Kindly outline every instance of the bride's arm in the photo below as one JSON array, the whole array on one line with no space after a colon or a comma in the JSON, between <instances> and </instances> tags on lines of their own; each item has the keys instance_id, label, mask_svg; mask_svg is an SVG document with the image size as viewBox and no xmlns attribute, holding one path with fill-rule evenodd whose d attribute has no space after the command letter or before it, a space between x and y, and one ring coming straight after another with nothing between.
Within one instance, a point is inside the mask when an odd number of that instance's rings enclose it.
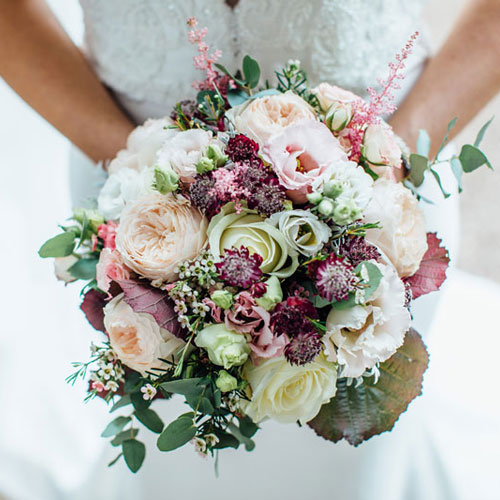
<instances>
[{"instance_id":1,"label":"bride's arm","mask_svg":"<svg viewBox=\"0 0 500 500\"><path fill-rule=\"evenodd\" d=\"M455 26L449 37L437 54L429 63L411 93L392 118L391 123L396 132L404 138L414 150L419 129L424 128L429 132L435 152L446 130L447 124L453 117L458 116L459 120L452 134L458 133L485 105L500 90L500 0L471 0Z\"/></svg>"},{"instance_id":2,"label":"bride's arm","mask_svg":"<svg viewBox=\"0 0 500 500\"><path fill-rule=\"evenodd\" d=\"M112 158L124 145L133 125L115 103L98 79L83 56L65 32L43 0L0 0L0 74L11 87L28 103L91 158L96 161Z\"/></svg>"}]
</instances>

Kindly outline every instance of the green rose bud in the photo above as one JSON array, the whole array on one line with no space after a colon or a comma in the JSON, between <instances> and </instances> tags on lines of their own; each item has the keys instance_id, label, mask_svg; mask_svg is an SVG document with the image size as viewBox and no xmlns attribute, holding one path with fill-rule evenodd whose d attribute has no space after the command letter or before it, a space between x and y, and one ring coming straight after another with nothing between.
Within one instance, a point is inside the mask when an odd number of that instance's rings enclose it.
<instances>
[{"instance_id":1,"label":"green rose bud","mask_svg":"<svg viewBox=\"0 0 500 500\"><path fill-rule=\"evenodd\" d=\"M265 294L261 297L256 299L256 303L261 307L268 311L272 310L277 304L283 300L283 293L281 287L280 282L278 278L273 276L265 282L267 288Z\"/></svg>"},{"instance_id":2,"label":"green rose bud","mask_svg":"<svg viewBox=\"0 0 500 500\"><path fill-rule=\"evenodd\" d=\"M360 218L362 214L352 199L342 200L338 202L333 212L333 218L336 224L341 225L346 225L351 223Z\"/></svg>"},{"instance_id":3,"label":"green rose bud","mask_svg":"<svg viewBox=\"0 0 500 500\"><path fill-rule=\"evenodd\" d=\"M341 181L339 180L330 180L324 183L323 190L324 195L331 199L334 199L340 195L343 191L344 187Z\"/></svg>"},{"instance_id":4,"label":"green rose bud","mask_svg":"<svg viewBox=\"0 0 500 500\"><path fill-rule=\"evenodd\" d=\"M230 330L222 323L207 326L196 335L195 343L198 347L203 348L207 351L210 361L218 366L222 366L226 369L236 366L241 366L246 362L250 353L250 349L244 335Z\"/></svg>"},{"instance_id":5,"label":"green rose bud","mask_svg":"<svg viewBox=\"0 0 500 500\"><path fill-rule=\"evenodd\" d=\"M211 159L207 157L202 157L197 164L196 168L197 172L197 173L202 174L214 170L215 166L215 162Z\"/></svg>"},{"instance_id":6,"label":"green rose bud","mask_svg":"<svg viewBox=\"0 0 500 500\"><path fill-rule=\"evenodd\" d=\"M90 226L94 232L97 232L98 228L101 224L104 224L105 220L103 216L95 209L90 209L78 208L74 210L73 219L82 224L86 218Z\"/></svg>"},{"instance_id":7,"label":"green rose bud","mask_svg":"<svg viewBox=\"0 0 500 500\"><path fill-rule=\"evenodd\" d=\"M350 103L340 102L334 102L330 107L327 112L325 118L325 123L331 130L335 132L339 132L342 130L348 125L352 118L352 107Z\"/></svg>"},{"instance_id":8,"label":"green rose bud","mask_svg":"<svg viewBox=\"0 0 500 500\"><path fill-rule=\"evenodd\" d=\"M221 370L218 377L216 381L216 385L219 390L224 393L229 392L235 390L238 386L238 380L225 370Z\"/></svg>"},{"instance_id":9,"label":"green rose bud","mask_svg":"<svg viewBox=\"0 0 500 500\"><path fill-rule=\"evenodd\" d=\"M233 298L233 294L225 290L215 290L211 295L211 300L219 307L225 310L229 309L233 304L234 300Z\"/></svg>"},{"instance_id":10,"label":"green rose bud","mask_svg":"<svg viewBox=\"0 0 500 500\"><path fill-rule=\"evenodd\" d=\"M315 205L319 204L322 200L323 198L322 194L318 192L311 192L313 193L309 193L306 195L309 202Z\"/></svg>"},{"instance_id":11,"label":"green rose bud","mask_svg":"<svg viewBox=\"0 0 500 500\"><path fill-rule=\"evenodd\" d=\"M162 194L173 192L177 190L179 186L179 175L175 172L171 166L154 166L154 188Z\"/></svg>"},{"instance_id":12,"label":"green rose bud","mask_svg":"<svg viewBox=\"0 0 500 500\"><path fill-rule=\"evenodd\" d=\"M327 198L324 198L320 203L318 207L318 209L319 213L327 217L332 215L334 211L335 207L334 202Z\"/></svg>"},{"instance_id":13,"label":"green rose bud","mask_svg":"<svg viewBox=\"0 0 500 500\"><path fill-rule=\"evenodd\" d=\"M206 155L208 159L212 160L216 167L220 167L226 164L228 160L228 155L224 154L220 147L216 144L211 144L207 149Z\"/></svg>"}]
</instances>

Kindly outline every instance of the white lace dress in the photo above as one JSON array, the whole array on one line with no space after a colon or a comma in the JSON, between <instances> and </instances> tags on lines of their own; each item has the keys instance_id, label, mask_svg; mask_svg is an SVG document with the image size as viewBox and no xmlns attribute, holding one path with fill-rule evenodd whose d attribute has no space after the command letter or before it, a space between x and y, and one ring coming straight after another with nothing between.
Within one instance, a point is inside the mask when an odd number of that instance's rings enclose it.
<instances>
[{"instance_id":1,"label":"white lace dress","mask_svg":"<svg viewBox=\"0 0 500 500\"><path fill-rule=\"evenodd\" d=\"M413 32L421 28L419 18L423 0L241 0L234 10L221 0L81 0L86 27L85 50L98 75L137 123L167 114L177 100L193 95L190 82L199 77L192 67L193 47L186 42L186 18L196 15L201 25L209 28L209 41L223 51L222 63L231 68L238 67L244 54L249 53L261 62L265 78L272 80L275 68L289 59L300 59L312 82L330 81L362 94L369 85L376 85L377 77L385 76L387 65ZM253 453L225 451L220 456L220 479L215 478L212 465L198 458L189 446L169 454L161 454L155 449L154 436L142 429L140 437L149 445L143 470L133 477L121 462L109 470L105 466L116 450L106 450L90 464L94 468L82 470L81 476L87 478L80 487L60 498L122 500L162 498L193 499L324 499L328 498L393 500L470 498L457 480L457 462L448 449L455 435L442 436L453 427L453 415L439 407L439 414L432 413L443 401L442 370L433 376L430 371L425 395L413 403L393 433L374 438L356 449L344 443L334 445L315 436L311 429L265 423L256 439L257 447ZM103 179L98 170L75 151L71 167L71 178L74 204L80 205L92 196ZM427 208L429 227L438 230L454 253L458 242L458 218L456 200ZM422 37L408 63L406 85L399 98L410 89L429 52ZM439 295L435 294L417 303L417 323L427 338ZM159 409L167 424L186 409L179 402L169 402ZM95 437L108 421L104 417L95 421ZM427 186L431 197L440 198L432 186ZM492 498L479 493L481 486L474 485L479 498ZM471 465L460 462L460 473Z\"/></svg>"}]
</instances>

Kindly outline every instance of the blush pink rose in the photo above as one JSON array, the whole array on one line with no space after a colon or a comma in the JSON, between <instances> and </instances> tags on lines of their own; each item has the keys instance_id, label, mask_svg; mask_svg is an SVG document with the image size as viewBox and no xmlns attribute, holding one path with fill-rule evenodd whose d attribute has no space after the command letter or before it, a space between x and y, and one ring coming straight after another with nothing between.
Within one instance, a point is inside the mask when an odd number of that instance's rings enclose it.
<instances>
[{"instance_id":1,"label":"blush pink rose","mask_svg":"<svg viewBox=\"0 0 500 500\"><path fill-rule=\"evenodd\" d=\"M116 230L118 226L114 221L110 221L105 224L101 224L98 228L98 237L104 241L104 247L113 250L116 248L115 240L116 238Z\"/></svg>"},{"instance_id":2,"label":"blush pink rose","mask_svg":"<svg viewBox=\"0 0 500 500\"><path fill-rule=\"evenodd\" d=\"M326 125L316 121L308 120L291 125L278 134L272 137L263 147L263 155L266 161L270 163L279 178L281 184L288 190L287 194L295 203L306 203L306 195L318 187L330 176L332 163L347 162L348 158L339 141L332 134Z\"/></svg>"},{"instance_id":3,"label":"blush pink rose","mask_svg":"<svg viewBox=\"0 0 500 500\"><path fill-rule=\"evenodd\" d=\"M289 340L286 335L276 336L272 331L270 327L270 314L263 308L257 305L255 300L249 292L242 292L235 297L235 302L231 310L227 311L225 315L225 324L227 328L240 333L248 334L253 338L249 345L255 358L273 358L283 355L285 346L288 344Z\"/></svg>"},{"instance_id":4,"label":"blush pink rose","mask_svg":"<svg viewBox=\"0 0 500 500\"><path fill-rule=\"evenodd\" d=\"M128 270L124 265L118 252L109 248L104 248L100 255L99 261L96 267L96 278L98 286L101 290L107 293L108 292L112 281L128 280L130 278L130 274Z\"/></svg>"}]
</instances>

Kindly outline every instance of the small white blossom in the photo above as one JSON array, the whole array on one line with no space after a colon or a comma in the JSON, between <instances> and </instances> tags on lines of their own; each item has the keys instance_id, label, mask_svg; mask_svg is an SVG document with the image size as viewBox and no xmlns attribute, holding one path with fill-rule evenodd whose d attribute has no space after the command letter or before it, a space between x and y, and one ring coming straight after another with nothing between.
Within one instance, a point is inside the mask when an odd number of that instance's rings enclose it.
<instances>
[{"instance_id":1,"label":"small white blossom","mask_svg":"<svg viewBox=\"0 0 500 500\"><path fill-rule=\"evenodd\" d=\"M219 438L214 434L208 434L204 436L205 441L207 445L208 446L212 447L219 443Z\"/></svg>"},{"instance_id":2,"label":"small white blossom","mask_svg":"<svg viewBox=\"0 0 500 500\"><path fill-rule=\"evenodd\" d=\"M157 394L157 390L150 384L146 384L145 386L141 387L141 391L143 394L143 399L147 401L148 400L152 400L155 396Z\"/></svg>"},{"instance_id":3,"label":"small white blossom","mask_svg":"<svg viewBox=\"0 0 500 500\"><path fill-rule=\"evenodd\" d=\"M207 445L204 439L197 437L196 437L191 440L191 443L195 446L195 451L201 456L205 458L206 457L207 449Z\"/></svg>"},{"instance_id":4,"label":"small white blossom","mask_svg":"<svg viewBox=\"0 0 500 500\"><path fill-rule=\"evenodd\" d=\"M116 392L118 390L119 386L119 384L115 381L111 380L107 382L105 386L105 390L108 390L112 392Z\"/></svg>"}]
</instances>

